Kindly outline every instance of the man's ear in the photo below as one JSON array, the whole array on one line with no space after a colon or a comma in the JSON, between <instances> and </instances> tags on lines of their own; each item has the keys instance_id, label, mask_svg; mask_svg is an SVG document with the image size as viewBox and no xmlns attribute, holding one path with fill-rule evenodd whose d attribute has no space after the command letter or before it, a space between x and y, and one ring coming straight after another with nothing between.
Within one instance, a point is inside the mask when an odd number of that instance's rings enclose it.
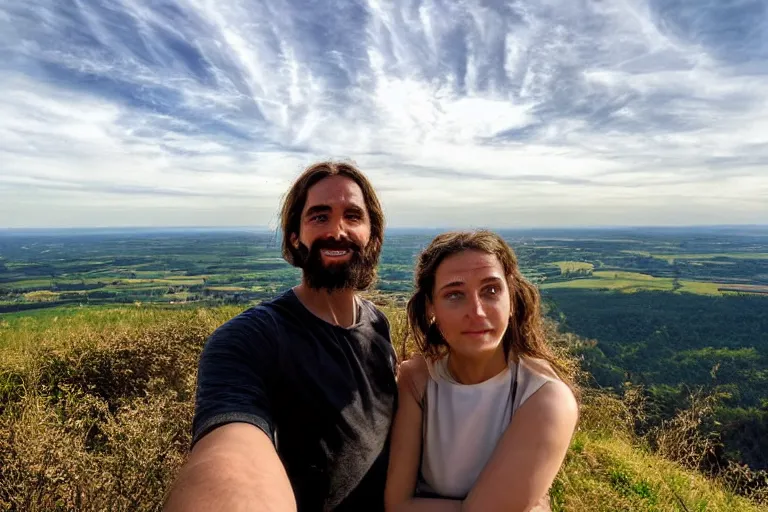
<instances>
[{"instance_id":1,"label":"man's ear","mask_svg":"<svg viewBox=\"0 0 768 512\"><path fill-rule=\"evenodd\" d=\"M296 249L300 248L299 247L299 239L297 233L292 233L290 236L290 242L292 246Z\"/></svg>"}]
</instances>

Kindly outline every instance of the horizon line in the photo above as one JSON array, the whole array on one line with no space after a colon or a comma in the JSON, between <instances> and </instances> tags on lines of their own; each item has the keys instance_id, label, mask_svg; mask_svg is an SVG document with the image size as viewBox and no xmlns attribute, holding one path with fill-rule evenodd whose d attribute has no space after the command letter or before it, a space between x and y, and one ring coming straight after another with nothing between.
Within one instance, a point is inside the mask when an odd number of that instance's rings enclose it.
<instances>
[{"instance_id":1,"label":"horizon line","mask_svg":"<svg viewBox=\"0 0 768 512\"><path fill-rule=\"evenodd\" d=\"M688 229L763 228L768 229L768 224L746 223L748 224L720 224L640 225L583 225L507 227L479 226L467 227L445 226L387 226L384 230L412 231L416 230L425 231L448 231L486 229L494 231L556 231L646 229ZM166 226L81 226L59 227L0 227L0 233L38 232L109 231L191 231L201 232L210 231L244 231L278 232L280 228L258 225L189 226L168 225Z\"/></svg>"}]
</instances>

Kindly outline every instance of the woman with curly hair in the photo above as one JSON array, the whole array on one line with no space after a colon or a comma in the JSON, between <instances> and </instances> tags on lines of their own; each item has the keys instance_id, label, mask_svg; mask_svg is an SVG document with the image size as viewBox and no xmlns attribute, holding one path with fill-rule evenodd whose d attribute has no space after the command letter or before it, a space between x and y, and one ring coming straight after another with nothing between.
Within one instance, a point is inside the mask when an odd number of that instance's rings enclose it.
<instances>
[{"instance_id":1,"label":"woman with curly hair","mask_svg":"<svg viewBox=\"0 0 768 512\"><path fill-rule=\"evenodd\" d=\"M415 291L407 306L409 331L420 353L400 366L398 378L399 403L393 426L391 450L385 498L387 511L516 511L549 510L549 489L565 457L577 421L578 407L567 369L548 348L544 335L538 290L521 276L515 255L501 237L489 231L449 232L436 237L419 257L415 273Z\"/></svg>"}]
</instances>

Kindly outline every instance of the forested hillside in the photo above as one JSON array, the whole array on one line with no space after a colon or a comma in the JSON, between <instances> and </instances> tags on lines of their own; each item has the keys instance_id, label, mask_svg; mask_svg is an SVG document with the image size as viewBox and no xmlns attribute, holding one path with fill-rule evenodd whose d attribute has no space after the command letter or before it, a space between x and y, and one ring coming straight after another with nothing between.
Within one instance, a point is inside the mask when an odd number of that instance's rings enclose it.
<instances>
[{"instance_id":1,"label":"forested hillside","mask_svg":"<svg viewBox=\"0 0 768 512\"><path fill-rule=\"evenodd\" d=\"M552 290L547 293L552 315L560 319L564 328L596 342L587 344L578 350L584 359L584 367L593 377L596 385L619 390L628 382L645 386L660 419L670 417L682 406L688 393L699 388L718 397L717 411L707 428L722 434L727 458L744 462L754 469L768 469L768 338L768 297L736 296L716 297L656 292L620 293L603 293L585 290Z\"/></svg>"}]
</instances>

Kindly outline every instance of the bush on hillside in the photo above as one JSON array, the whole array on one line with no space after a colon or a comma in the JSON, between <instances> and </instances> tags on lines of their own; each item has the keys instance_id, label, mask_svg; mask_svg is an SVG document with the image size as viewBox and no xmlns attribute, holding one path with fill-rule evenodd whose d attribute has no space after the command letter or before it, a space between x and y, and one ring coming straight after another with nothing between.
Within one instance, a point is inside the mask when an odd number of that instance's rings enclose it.
<instances>
[{"instance_id":1,"label":"bush on hillside","mask_svg":"<svg viewBox=\"0 0 768 512\"><path fill-rule=\"evenodd\" d=\"M47 339L44 347L34 350L11 371L6 369L2 380L0 408L0 509L25 511L50 510L157 510L189 446L196 362L204 341L220 320L206 315L169 313L149 318L140 315L131 319L147 321L147 325L125 325L126 329L96 330L85 324L73 330L52 330L43 336L62 336L59 340Z\"/></svg>"}]
</instances>

